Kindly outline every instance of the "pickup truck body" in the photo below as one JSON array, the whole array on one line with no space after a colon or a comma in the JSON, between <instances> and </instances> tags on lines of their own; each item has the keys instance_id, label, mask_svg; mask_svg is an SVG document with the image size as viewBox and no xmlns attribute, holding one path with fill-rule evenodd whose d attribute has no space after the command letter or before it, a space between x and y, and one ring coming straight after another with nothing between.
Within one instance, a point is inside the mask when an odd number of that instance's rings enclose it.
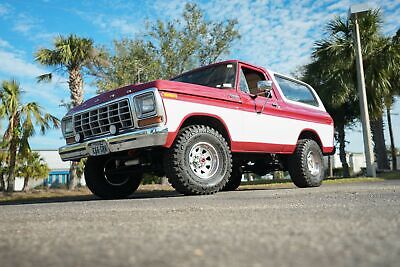
<instances>
[{"instance_id":1,"label":"pickup truck body","mask_svg":"<svg viewBox=\"0 0 400 267\"><path fill-rule=\"evenodd\" d=\"M318 144L322 153L326 155L334 152L333 136L334 132L333 122L315 91L308 85L300 81L272 71L236 60L230 60L203 67L183 74L170 80L158 80L143 84L127 86L101 94L70 110L63 120L63 132L68 144L60 148L59 152L63 160L78 160L84 157L93 157L134 150L155 148L159 151L171 149L183 127L194 124L210 126L218 131L225 139L232 154L264 155L292 155L296 150L299 140L309 139ZM156 107L148 114L141 114L143 107L138 106L140 101L153 101ZM254 87L259 81L272 81L272 88L265 93ZM208 86L201 84L205 80L211 84L215 81L211 79L229 80L229 82ZM69 133L65 130L66 123L73 124ZM184 82L188 79L194 79L192 83ZM205 76L198 82L200 74Z\"/></svg>"}]
</instances>

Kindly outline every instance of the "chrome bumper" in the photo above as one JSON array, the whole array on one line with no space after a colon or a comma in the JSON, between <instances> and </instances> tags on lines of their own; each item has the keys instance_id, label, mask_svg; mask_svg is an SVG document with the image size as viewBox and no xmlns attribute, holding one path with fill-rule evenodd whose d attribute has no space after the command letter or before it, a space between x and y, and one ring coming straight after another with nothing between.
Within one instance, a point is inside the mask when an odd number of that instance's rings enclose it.
<instances>
[{"instance_id":1,"label":"chrome bumper","mask_svg":"<svg viewBox=\"0 0 400 267\"><path fill-rule=\"evenodd\" d=\"M155 127L146 129L138 130L131 132L125 133L115 136L109 136L87 141L82 143L67 145L59 148L59 153L63 161L74 160L90 156L89 149L89 144L101 141L106 141L110 153L115 152L138 148L164 145L166 142L168 130L165 126Z\"/></svg>"}]
</instances>

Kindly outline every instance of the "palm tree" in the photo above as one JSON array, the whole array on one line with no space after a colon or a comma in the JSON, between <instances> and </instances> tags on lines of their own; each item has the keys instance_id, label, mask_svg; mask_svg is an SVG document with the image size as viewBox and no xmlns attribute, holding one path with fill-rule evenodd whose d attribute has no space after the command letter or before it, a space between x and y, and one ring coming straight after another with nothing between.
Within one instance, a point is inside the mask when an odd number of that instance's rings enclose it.
<instances>
[{"instance_id":1,"label":"palm tree","mask_svg":"<svg viewBox=\"0 0 400 267\"><path fill-rule=\"evenodd\" d=\"M18 160L18 166L17 170L18 176L24 178L24 182L22 191L28 191L28 183L30 179L35 179L44 178L48 176L49 170L48 166L40 156L39 153L35 152L29 151L26 155L20 156Z\"/></svg>"},{"instance_id":2,"label":"palm tree","mask_svg":"<svg viewBox=\"0 0 400 267\"><path fill-rule=\"evenodd\" d=\"M345 128L353 125L359 115L358 101L357 96L355 91L348 87L344 81L351 79L352 73L344 71L340 68L332 69L325 67L330 63L325 61L330 57L320 55L317 57L314 53L314 61L311 63L305 66L302 79L306 82L313 85L314 89L317 91L323 102L326 109L333 119L335 128L335 138L339 144L339 155L343 170L343 177L349 177L350 175L349 165L347 161L345 147L346 149L346 139Z\"/></svg>"},{"instance_id":3,"label":"palm tree","mask_svg":"<svg viewBox=\"0 0 400 267\"><path fill-rule=\"evenodd\" d=\"M6 190L5 176L8 171L7 164L7 154L8 154L6 150L0 150L0 192Z\"/></svg>"},{"instance_id":4,"label":"palm tree","mask_svg":"<svg viewBox=\"0 0 400 267\"><path fill-rule=\"evenodd\" d=\"M393 95L400 95L400 64L397 64L393 69L391 76L391 81L390 83L392 87L392 95L385 98L385 104L386 108L387 120L389 130L390 142L390 146L392 161L392 170L397 170L397 153L394 141L391 114L391 109L393 105L394 99ZM400 28L393 37L392 42L394 51L399 57L400 53Z\"/></svg>"},{"instance_id":5,"label":"palm tree","mask_svg":"<svg viewBox=\"0 0 400 267\"><path fill-rule=\"evenodd\" d=\"M37 103L33 102L27 103L25 104L21 102L21 89L18 83L14 80L4 81L3 80L0 94L2 102L1 107L2 112L8 119L8 124L3 137L5 143L5 147L8 152L8 182L7 191L11 193L14 189L17 152L23 154L30 149L28 139L35 134L35 126L39 126L41 134L44 134L47 129L59 126L59 120L55 117L48 113L45 113L41 107Z\"/></svg>"},{"instance_id":6,"label":"palm tree","mask_svg":"<svg viewBox=\"0 0 400 267\"><path fill-rule=\"evenodd\" d=\"M102 54L94 48L92 39L79 37L72 34L66 37L62 36L55 37L53 49L43 48L39 49L35 54L35 60L44 66L54 67L54 71L39 76L37 81L50 81L54 72L68 75L68 81L70 93L71 105L73 107L81 104L84 99L83 76L83 71L94 67L100 65ZM70 169L70 176L69 189L74 189L77 181L76 175L77 163L73 162Z\"/></svg>"},{"instance_id":7,"label":"palm tree","mask_svg":"<svg viewBox=\"0 0 400 267\"><path fill-rule=\"evenodd\" d=\"M393 51L390 39L385 37L380 33L381 23L380 14L379 10L373 10L364 15L359 19L361 40L363 51L363 58L365 69L365 77L369 110L371 117L371 122L375 152L377 156L378 168L383 169L387 169L389 165L386 150L383 129L383 101L386 96L391 95L390 72L399 61ZM331 80L336 81L336 87L340 87L340 93L336 102L340 104L348 103L348 94L357 95L356 85L354 44L353 40L352 21L338 17L328 23L327 32L330 37L317 42L313 55L315 61L323 62L323 68L317 71L324 72L325 80Z\"/></svg>"},{"instance_id":8,"label":"palm tree","mask_svg":"<svg viewBox=\"0 0 400 267\"><path fill-rule=\"evenodd\" d=\"M92 39L82 38L72 34L66 37L62 36L56 37L54 41L54 49L42 48L35 53L35 60L39 63L43 65L56 68L52 72L41 75L38 77L38 81L50 81L54 72L63 74L67 73L69 81L68 81L70 93L71 93L70 97L73 107L79 105L83 102L83 97L84 93L83 88L83 70L86 68L91 68L98 63L100 56L99 52L94 48Z\"/></svg>"}]
</instances>

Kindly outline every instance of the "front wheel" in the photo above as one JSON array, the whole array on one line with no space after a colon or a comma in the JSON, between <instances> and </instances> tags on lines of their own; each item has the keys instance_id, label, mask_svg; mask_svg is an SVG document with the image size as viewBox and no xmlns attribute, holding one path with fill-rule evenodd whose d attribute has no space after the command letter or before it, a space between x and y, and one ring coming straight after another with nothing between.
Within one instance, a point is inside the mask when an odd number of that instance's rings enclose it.
<instances>
[{"instance_id":1,"label":"front wheel","mask_svg":"<svg viewBox=\"0 0 400 267\"><path fill-rule=\"evenodd\" d=\"M224 187L230 176L232 169L232 156L228 144L222 135L214 129L203 125L193 125L184 128L180 131L172 148L166 153L165 164L167 175L171 184L178 192L191 195L194 194L199 195L216 193Z\"/></svg>"},{"instance_id":2,"label":"front wheel","mask_svg":"<svg viewBox=\"0 0 400 267\"><path fill-rule=\"evenodd\" d=\"M124 198L129 196L136 191L140 184L143 176L141 172L135 171L131 171L125 166L122 167L119 160L106 157L89 157L86 163L84 173L87 187L91 190L92 193L101 198L108 199L115 199Z\"/></svg>"},{"instance_id":3,"label":"front wheel","mask_svg":"<svg viewBox=\"0 0 400 267\"><path fill-rule=\"evenodd\" d=\"M243 172L242 173L241 168L238 163L234 163L232 168L232 172L230 177L228 181L224 187L223 187L222 191L233 191L237 189L240 186Z\"/></svg>"},{"instance_id":4,"label":"front wheel","mask_svg":"<svg viewBox=\"0 0 400 267\"><path fill-rule=\"evenodd\" d=\"M293 155L288 158L288 170L292 180L295 185L302 188L307 187L315 187L320 186L325 175L324 167L323 162L323 156L320 147L314 140L306 139L298 141L296 149Z\"/></svg>"}]
</instances>

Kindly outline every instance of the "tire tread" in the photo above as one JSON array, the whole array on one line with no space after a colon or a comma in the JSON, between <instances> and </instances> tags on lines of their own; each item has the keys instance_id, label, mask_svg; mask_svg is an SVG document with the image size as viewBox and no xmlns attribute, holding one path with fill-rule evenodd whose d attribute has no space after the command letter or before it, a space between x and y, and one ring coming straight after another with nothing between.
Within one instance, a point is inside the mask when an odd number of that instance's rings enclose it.
<instances>
[{"instance_id":1,"label":"tire tread","mask_svg":"<svg viewBox=\"0 0 400 267\"><path fill-rule=\"evenodd\" d=\"M318 182L313 181L311 177L307 173L307 166L305 166L306 162L305 158L306 156L306 152L310 146L315 145L319 147L317 143L313 140L309 139L300 139L297 144L296 149L293 155L291 155L288 161L288 169L292 180L295 185L301 188L310 187L316 187L321 185L322 180ZM320 157L322 157L322 153L319 148Z\"/></svg>"},{"instance_id":2,"label":"tire tread","mask_svg":"<svg viewBox=\"0 0 400 267\"><path fill-rule=\"evenodd\" d=\"M228 144L224 137L215 129L205 125L191 125L184 128L179 132L176 140L171 148L169 149L165 155L164 164L168 179L172 186L180 193L188 195L200 195L213 194L219 191L224 187L228 180L232 171L232 158ZM182 174L186 171L185 164L180 163L184 158L184 146L194 134L208 134L216 137L229 152L228 155L228 170L222 181L213 187L204 187L200 191L195 183Z\"/></svg>"}]
</instances>

